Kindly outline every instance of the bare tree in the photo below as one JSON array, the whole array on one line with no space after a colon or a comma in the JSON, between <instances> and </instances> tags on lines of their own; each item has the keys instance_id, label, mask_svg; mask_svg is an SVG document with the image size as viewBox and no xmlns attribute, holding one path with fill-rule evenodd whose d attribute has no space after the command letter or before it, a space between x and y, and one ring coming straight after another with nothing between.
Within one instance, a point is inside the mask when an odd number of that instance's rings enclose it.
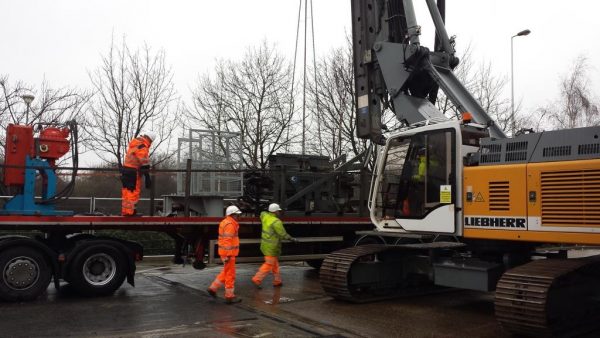
<instances>
[{"instance_id":1,"label":"bare tree","mask_svg":"<svg viewBox=\"0 0 600 338\"><path fill-rule=\"evenodd\" d=\"M474 84L472 89L472 93L482 107L494 120L497 125L505 132L512 128L511 119L512 114L511 109L511 102L509 98L503 95L505 91L507 82L506 76L495 75L493 71L491 62L484 62L479 65L474 75ZM520 103L515 108L515 116L519 115ZM516 126L520 125L515 121Z\"/></svg>"},{"instance_id":2,"label":"bare tree","mask_svg":"<svg viewBox=\"0 0 600 338\"><path fill-rule=\"evenodd\" d=\"M494 120L497 125L504 131L508 131L511 127L511 103L510 98L505 95L507 83L507 77L504 75L499 75L494 72L491 61L483 61L476 63L473 59L473 50L471 45L467 45L461 55L460 63L454 71L455 75L479 103L482 107ZM437 102L438 109L450 118L455 118L460 117L460 113L444 93L440 92ZM521 103L517 102L515 106L515 124L518 130L527 123L521 113Z\"/></svg>"},{"instance_id":3,"label":"bare tree","mask_svg":"<svg viewBox=\"0 0 600 338\"><path fill-rule=\"evenodd\" d=\"M0 128L5 129L9 123L18 124L55 123L65 122L71 120L83 120L88 101L90 97L89 93L71 88L62 88L56 89L49 86L44 80L38 89L21 81L17 81L11 84L7 75L0 75ZM28 109L21 97L25 94L31 94L36 97ZM0 152L3 156L4 148L4 141L5 133L1 133L0 142L1 143Z\"/></svg>"},{"instance_id":4,"label":"bare tree","mask_svg":"<svg viewBox=\"0 0 600 338\"><path fill-rule=\"evenodd\" d=\"M311 71L311 76L309 86L309 106L311 113L311 123L308 131L310 136L309 148L312 152L335 158L345 154L356 155L365 150L369 141L356 138L356 107L354 75L351 37L347 36L345 46L332 49L330 53L322 57ZM389 109L385 109L382 114L382 123L392 129L399 124L394 114Z\"/></svg>"},{"instance_id":5,"label":"bare tree","mask_svg":"<svg viewBox=\"0 0 600 338\"><path fill-rule=\"evenodd\" d=\"M278 52L265 41L260 46L248 48L241 61L218 60L214 75L204 74L199 80L197 87L193 93L193 110L188 113L189 120L204 128L217 131L240 132L242 136L241 147L244 164L250 168L265 168L268 162L268 157L291 146L299 133L293 130L294 120L294 110L292 89L292 67Z\"/></svg>"},{"instance_id":6,"label":"bare tree","mask_svg":"<svg viewBox=\"0 0 600 338\"><path fill-rule=\"evenodd\" d=\"M568 73L562 77L560 84L560 97L554 102L545 107L539 108L538 112L543 118L547 118L551 126L556 129L565 129L589 126L596 126L600 124L600 103L597 98L593 96L588 73L590 69L588 59L584 56L580 56L575 59L572 67Z\"/></svg>"},{"instance_id":7,"label":"bare tree","mask_svg":"<svg viewBox=\"0 0 600 338\"><path fill-rule=\"evenodd\" d=\"M177 126L177 122L182 110L182 106L176 95L174 87L172 70L167 66L165 53L163 49L155 53L147 45L140 49L131 51L123 38L121 46L116 46L113 40L108 53L102 57L102 65L89 74L90 79L95 92L90 111L91 112L87 129L91 137L87 145L96 151L99 157L107 162L121 164L128 142L145 130L153 130L159 136L153 141L152 153L158 150L169 152L170 138Z\"/></svg>"},{"instance_id":8,"label":"bare tree","mask_svg":"<svg viewBox=\"0 0 600 338\"><path fill-rule=\"evenodd\" d=\"M352 150L355 154L363 150L365 143L355 137L355 119L354 114L355 108L353 70L351 54L348 56L348 48L343 47L335 49L328 55L319 60L314 74L316 78L311 78L309 89L309 102L312 120L311 127L308 132L310 136L309 148L312 152L336 158Z\"/></svg>"}]
</instances>

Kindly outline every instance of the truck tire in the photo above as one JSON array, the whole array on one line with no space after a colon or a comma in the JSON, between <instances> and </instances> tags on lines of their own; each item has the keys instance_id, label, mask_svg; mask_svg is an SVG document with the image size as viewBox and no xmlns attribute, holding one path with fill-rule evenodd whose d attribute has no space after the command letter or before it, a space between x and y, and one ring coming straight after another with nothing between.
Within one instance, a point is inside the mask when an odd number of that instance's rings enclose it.
<instances>
[{"instance_id":1,"label":"truck tire","mask_svg":"<svg viewBox=\"0 0 600 338\"><path fill-rule=\"evenodd\" d=\"M36 299L47 289L52 277L51 269L43 254L32 248L25 246L21 246L8 249L0 254L0 299L7 301L28 301Z\"/></svg>"},{"instance_id":2,"label":"truck tire","mask_svg":"<svg viewBox=\"0 0 600 338\"><path fill-rule=\"evenodd\" d=\"M111 245L107 244L95 244L89 243L92 245L78 253L69 269L68 275L68 279L76 291L82 295L91 296L105 296L114 293L124 282L126 275L127 263L125 257L118 249Z\"/></svg>"}]
</instances>

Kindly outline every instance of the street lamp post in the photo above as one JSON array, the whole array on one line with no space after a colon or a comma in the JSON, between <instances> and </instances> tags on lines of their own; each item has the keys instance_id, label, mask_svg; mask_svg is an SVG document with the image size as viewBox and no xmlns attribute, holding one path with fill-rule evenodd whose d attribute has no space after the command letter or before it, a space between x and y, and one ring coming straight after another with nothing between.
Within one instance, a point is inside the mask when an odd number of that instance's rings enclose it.
<instances>
[{"instance_id":1,"label":"street lamp post","mask_svg":"<svg viewBox=\"0 0 600 338\"><path fill-rule=\"evenodd\" d=\"M23 100L27 107L26 114L26 119L25 124L27 125L29 121L28 122L28 118L30 107L30 106L35 97L33 95L29 94L25 94L20 97L23 99Z\"/></svg>"},{"instance_id":2,"label":"street lamp post","mask_svg":"<svg viewBox=\"0 0 600 338\"><path fill-rule=\"evenodd\" d=\"M514 37L523 36L529 35L532 32L528 29L521 31L515 35L511 37L511 123L512 135L514 138L515 134L516 125L515 121L514 98L514 81L513 58L513 41Z\"/></svg>"}]
</instances>

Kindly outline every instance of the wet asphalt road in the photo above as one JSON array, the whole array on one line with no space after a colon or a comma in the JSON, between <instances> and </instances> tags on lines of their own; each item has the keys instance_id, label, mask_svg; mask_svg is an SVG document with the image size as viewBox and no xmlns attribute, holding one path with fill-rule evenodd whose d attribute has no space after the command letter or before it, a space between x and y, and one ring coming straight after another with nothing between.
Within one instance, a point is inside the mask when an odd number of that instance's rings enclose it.
<instances>
[{"instance_id":1,"label":"wet asphalt road","mask_svg":"<svg viewBox=\"0 0 600 338\"><path fill-rule=\"evenodd\" d=\"M238 305L225 305L221 297L215 300L205 294L205 290L219 270L218 266L199 271L179 266L156 267L146 263L138 267L135 288L125 285L111 297L85 298L74 295L66 284L58 291L51 286L46 295L37 301L26 303L0 303L0 337L62 337L67 336L140 337L317 337L509 337L494 320L493 295L479 292L455 291L367 304L351 304L335 301L325 295L319 286L317 271L300 264L282 266L282 273L284 284L283 288L272 288L266 279L263 290L256 290L249 280L258 266L254 264L238 264L236 292L244 301Z\"/></svg>"}]
</instances>

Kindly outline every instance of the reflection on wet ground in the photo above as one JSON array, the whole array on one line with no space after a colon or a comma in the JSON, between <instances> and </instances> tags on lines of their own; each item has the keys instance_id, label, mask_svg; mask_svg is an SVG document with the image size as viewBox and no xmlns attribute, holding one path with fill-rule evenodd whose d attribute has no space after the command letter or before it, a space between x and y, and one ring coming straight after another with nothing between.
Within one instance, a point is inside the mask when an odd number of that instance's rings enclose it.
<instances>
[{"instance_id":1,"label":"reflection on wet ground","mask_svg":"<svg viewBox=\"0 0 600 338\"><path fill-rule=\"evenodd\" d=\"M19 337L50 336L189 337L313 337L318 336L341 337L466 337L508 337L494 319L493 295L479 292L459 291L366 304L351 304L335 301L325 295L320 287L316 270L299 263L281 266L284 287L270 287L271 279L266 279L260 291L249 281L259 266L254 264L239 264L237 268L236 293L244 301L235 305L224 304L221 292L216 300L206 295L205 290L219 270L218 266L199 271L192 268L163 263L159 264L145 264L138 267L135 288L125 285L111 297L85 298L74 295L66 284L58 292L51 286L44 298L28 303L0 303L0 336Z\"/></svg>"}]
</instances>

